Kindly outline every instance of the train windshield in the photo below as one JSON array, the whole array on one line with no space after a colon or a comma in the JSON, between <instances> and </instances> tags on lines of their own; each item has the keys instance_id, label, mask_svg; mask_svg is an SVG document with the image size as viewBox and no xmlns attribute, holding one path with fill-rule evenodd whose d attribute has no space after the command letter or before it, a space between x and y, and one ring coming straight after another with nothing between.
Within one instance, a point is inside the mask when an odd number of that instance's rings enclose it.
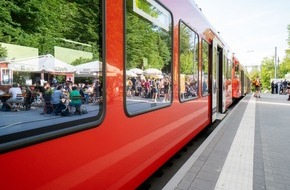
<instances>
[{"instance_id":1,"label":"train windshield","mask_svg":"<svg viewBox=\"0 0 290 190\"><path fill-rule=\"evenodd\" d=\"M155 1L149 0L127 0L126 3L126 45L126 54L125 65L126 73L125 77L126 85L125 94L126 110L129 115L133 115L160 108L170 105L172 94L172 44L172 16L167 10Z\"/></svg>"},{"instance_id":2,"label":"train windshield","mask_svg":"<svg viewBox=\"0 0 290 190\"><path fill-rule=\"evenodd\" d=\"M0 125L0 144L39 135L46 136L56 133L60 135L66 132L71 132L95 125L103 111L103 104L102 97L103 93L102 44L102 0L91 0L89 7L87 1L73 1L63 0L59 1L41 0L36 0L32 2L22 3L10 2L4 10L5 19L1 20L0 37L0 96L1 100Z\"/></svg>"}]
</instances>

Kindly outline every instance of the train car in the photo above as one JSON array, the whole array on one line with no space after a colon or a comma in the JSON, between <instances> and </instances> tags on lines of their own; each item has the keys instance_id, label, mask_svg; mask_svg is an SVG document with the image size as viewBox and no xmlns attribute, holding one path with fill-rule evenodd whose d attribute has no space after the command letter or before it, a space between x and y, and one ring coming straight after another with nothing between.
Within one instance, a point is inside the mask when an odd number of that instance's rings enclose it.
<instances>
[{"instance_id":1,"label":"train car","mask_svg":"<svg viewBox=\"0 0 290 190\"><path fill-rule=\"evenodd\" d=\"M228 107L232 105L233 101L232 92L233 88L232 87L233 85L232 80L233 82L232 78L233 62L232 63L233 58L233 54L227 46L223 48L224 50L223 57L223 61L222 68L219 75L222 76L222 85L221 83L222 89L222 99L223 101L221 103L223 106L221 113L225 113L228 108Z\"/></svg>"},{"instance_id":2,"label":"train car","mask_svg":"<svg viewBox=\"0 0 290 190\"><path fill-rule=\"evenodd\" d=\"M135 189L203 129L217 119L231 104L236 94L231 70L238 67L232 53L225 43L192 0L173 1L169 0L129 0L117 1L113 0L71 1L63 0L53 4L49 1L40 0L30 4L21 5L14 3L19 9L11 12L11 18L7 18L6 23L12 30L0 30L0 48L5 49L4 62L8 63L8 68L1 68L2 85L10 85L14 82L23 82L32 89L36 101L42 95L53 93L52 87L63 85L63 93L69 95L71 86L80 83L79 88L84 90L87 98L82 106L88 111L81 115L72 115L65 117L44 113L44 109L32 103L30 111L0 112L0 160L1 172L0 188L5 189L127 189ZM64 104L69 105L70 99L64 97ZM66 64L73 65L74 69L69 70ZM46 90L40 89L44 85Z\"/></svg>"},{"instance_id":3,"label":"train car","mask_svg":"<svg viewBox=\"0 0 290 190\"><path fill-rule=\"evenodd\" d=\"M232 72L232 96L234 100L237 99L239 99L248 93L249 93L249 79L247 75L247 72L240 63L238 59L234 56L233 59L233 64L234 62Z\"/></svg>"},{"instance_id":4,"label":"train car","mask_svg":"<svg viewBox=\"0 0 290 190\"><path fill-rule=\"evenodd\" d=\"M241 97L241 83L242 85L241 81L242 77L241 66L237 58L235 57L233 57L233 61L232 78L232 84L233 82L232 86L233 90L232 91L232 97L235 99L237 99Z\"/></svg>"}]
</instances>

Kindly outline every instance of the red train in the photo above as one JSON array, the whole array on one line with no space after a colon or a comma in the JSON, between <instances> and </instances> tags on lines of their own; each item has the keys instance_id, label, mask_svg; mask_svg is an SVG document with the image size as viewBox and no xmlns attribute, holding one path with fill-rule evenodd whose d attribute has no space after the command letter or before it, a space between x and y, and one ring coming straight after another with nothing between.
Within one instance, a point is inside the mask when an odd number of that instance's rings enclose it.
<instances>
[{"instance_id":1,"label":"red train","mask_svg":"<svg viewBox=\"0 0 290 190\"><path fill-rule=\"evenodd\" d=\"M0 36L9 36L10 42L1 37L1 47L6 47L8 53L5 57L19 56L19 59L2 61L1 75L2 85L7 87L19 79L19 73L31 80L32 84L45 81L52 86L61 84L61 80L72 85L81 82L80 88L85 88L88 99L85 105L89 114L68 117L52 116L48 114L41 115L33 110L11 113L4 117L4 112L0 112L0 154L1 175L0 188L6 189L135 189L181 148L207 126L217 119L220 113L224 113L233 102L234 98L239 98L247 92L247 77L240 63L219 35L210 24L192 0L173 1L169 0L127 0L121 1L109 0L77 1L73 3L65 0L61 4L51 7L50 2L39 0L50 9L44 12L40 5L34 3L34 10L39 13L37 17L23 15L22 19L16 15L11 18L15 24L15 31L19 29L27 39L35 39L32 44L27 40L19 41L20 34L1 30ZM32 66L40 63L29 61L36 51L36 57L45 54L53 54L55 59L75 66L75 72L57 68L44 70ZM31 28L22 25L25 19L34 24ZM11 47L25 53L25 57L13 51ZM50 81L54 76L59 82ZM44 15L42 22L36 22ZM13 119L6 121L6 119L12 115Z\"/></svg>"}]
</instances>

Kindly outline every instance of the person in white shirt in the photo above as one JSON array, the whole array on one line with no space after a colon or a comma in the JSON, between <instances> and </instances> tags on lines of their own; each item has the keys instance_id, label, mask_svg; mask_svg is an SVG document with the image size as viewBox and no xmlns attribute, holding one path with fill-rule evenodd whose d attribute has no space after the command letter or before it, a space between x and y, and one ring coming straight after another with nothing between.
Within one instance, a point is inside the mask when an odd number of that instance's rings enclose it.
<instances>
[{"instance_id":1,"label":"person in white shirt","mask_svg":"<svg viewBox=\"0 0 290 190\"><path fill-rule=\"evenodd\" d=\"M22 94L22 92L20 88L17 84L13 84L11 88L9 89L9 93L11 96L6 102L7 104L10 108L14 108L15 107L15 103L17 99L17 94Z\"/></svg>"}]
</instances>

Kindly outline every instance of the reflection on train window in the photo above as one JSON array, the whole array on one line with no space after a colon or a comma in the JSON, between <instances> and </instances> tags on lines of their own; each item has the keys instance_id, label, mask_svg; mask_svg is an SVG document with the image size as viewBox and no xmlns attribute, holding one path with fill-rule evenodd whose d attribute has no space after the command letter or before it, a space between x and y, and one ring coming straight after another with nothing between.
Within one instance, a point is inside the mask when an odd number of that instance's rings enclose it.
<instances>
[{"instance_id":1,"label":"reflection on train window","mask_svg":"<svg viewBox=\"0 0 290 190\"><path fill-rule=\"evenodd\" d=\"M180 34L180 41L179 45L180 49L180 58L179 56L180 64L180 101L184 101L196 98L198 95L198 91L199 87L198 86L199 82L198 75L198 54L199 50L198 46L199 42L198 35L192 30L184 23L180 22L179 28Z\"/></svg>"},{"instance_id":2,"label":"reflection on train window","mask_svg":"<svg viewBox=\"0 0 290 190\"><path fill-rule=\"evenodd\" d=\"M1 68L1 72L0 74L1 78L0 85L11 85L12 83L12 79L11 81L12 77L12 71L11 71L7 68ZM1 49L1 45L0 47ZM2 92L3 94L3 91Z\"/></svg>"},{"instance_id":3,"label":"reflection on train window","mask_svg":"<svg viewBox=\"0 0 290 190\"><path fill-rule=\"evenodd\" d=\"M126 41L125 80L126 84L124 86L126 87L125 92L126 110L129 115L133 115L160 108L170 104L172 96L172 77L171 73L172 51L172 21L171 14L163 7L154 1L144 0L126 0Z\"/></svg>"},{"instance_id":4,"label":"reflection on train window","mask_svg":"<svg viewBox=\"0 0 290 190\"><path fill-rule=\"evenodd\" d=\"M1 112L0 117L0 144L14 140L20 140L14 138L26 138L32 135L47 135L44 133L58 132L58 136L63 131L72 131L82 129L86 123L98 121L102 112L102 55L102 22L102 1L96 1L88 6L86 1L53 1L36 0L32 3L18 4L9 4L6 8L6 17L3 21L0 30L0 65L1 71L0 76L1 80L0 85ZM70 113L66 112L67 107Z\"/></svg>"},{"instance_id":5,"label":"reflection on train window","mask_svg":"<svg viewBox=\"0 0 290 190\"><path fill-rule=\"evenodd\" d=\"M232 64L231 59L226 59L227 63L226 61L226 96L231 96L232 94L232 77L231 79L232 73ZM228 57L230 57L229 55Z\"/></svg>"},{"instance_id":6,"label":"reflection on train window","mask_svg":"<svg viewBox=\"0 0 290 190\"><path fill-rule=\"evenodd\" d=\"M209 90L209 80L208 76L209 72L209 48L210 48L208 43L204 40L202 40L202 73L201 71L202 77L201 75L202 83L202 95L204 96L208 94L209 93L208 88Z\"/></svg>"}]
</instances>

